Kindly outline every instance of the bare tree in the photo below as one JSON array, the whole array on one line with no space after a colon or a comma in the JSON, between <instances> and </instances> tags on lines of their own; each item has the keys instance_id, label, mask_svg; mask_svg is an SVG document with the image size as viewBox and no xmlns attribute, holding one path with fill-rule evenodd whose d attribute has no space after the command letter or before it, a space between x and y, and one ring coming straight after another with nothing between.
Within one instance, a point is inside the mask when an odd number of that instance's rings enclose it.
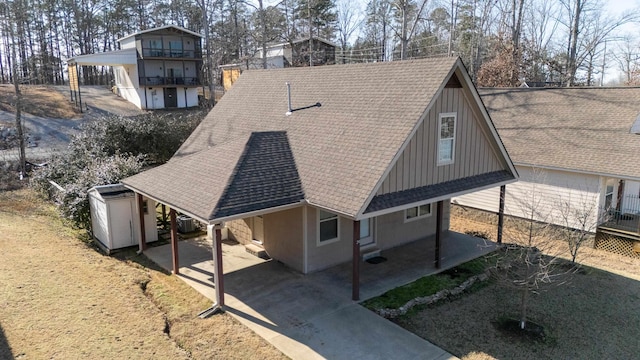
<instances>
[{"instance_id":1,"label":"bare tree","mask_svg":"<svg viewBox=\"0 0 640 360\"><path fill-rule=\"evenodd\" d=\"M625 35L622 40L618 45L618 50L613 56L620 70L624 76L624 81L626 85L636 85L640 84L640 80L638 77L638 70L640 58L640 47L636 40L629 35Z\"/></svg>"},{"instance_id":2,"label":"bare tree","mask_svg":"<svg viewBox=\"0 0 640 360\"><path fill-rule=\"evenodd\" d=\"M562 253L556 245L555 237L557 236L556 229L551 223L551 218L553 214L545 204L548 199L548 195L543 194L536 184L545 184L544 172L536 170L532 176L532 187L527 191L521 191L512 195L520 200L517 211L521 217L508 219L508 230L505 234L506 244L496 256L496 263L494 274L501 284L515 289L520 292L519 311L519 325L521 329L526 329L528 318L528 309L531 295L540 293L547 286L553 284L559 285L566 282L566 275L570 274L573 270L562 265Z\"/></svg>"},{"instance_id":3,"label":"bare tree","mask_svg":"<svg viewBox=\"0 0 640 360\"><path fill-rule=\"evenodd\" d=\"M355 31L359 29L362 24L363 20L362 14L353 6L353 3L348 0L340 0L337 5L338 6L337 15L337 27L342 56L342 63L345 64L347 59L345 55L347 49L348 41Z\"/></svg>"},{"instance_id":4,"label":"bare tree","mask_svg":"<svg viewBox=\"0 0 640 360\"><path fill-rule=\"evenodd\" d=\"M613 38L617 29L626 24L640 20L640 13L637 11L626 12L617 17L609 16L604 12L604 3L600 0L562 0L562 6L567 11L568 15L565 20L559 19L563 24L569 28L569 32L567 49L565 83L568 86L573 86L576 81L576 72L587 60L595 58L595 53L598 47L608 40Z\"/></svg>"},{"instance_id":5,"label":"bare tree","mask_svg":"<svg viewBox=\"0 0 640 360\"><path fill-rule=\"evenodd\" d=\"M21 75L20 64L18 60L16 41L16 31L14 27L17 22L17 13L16 9L23 7L22 0L17 0L12 3L7 3L2 9L4 13L2 19L4 27L10 37L10 46L12 69L12 77L15 93L15 123L19 145L20 178L26 177L26 165L25 142L21 115L22 109L22 96L20 88L20 84L22 77ZM21 3L17 4L16 1Z\"/></svg>"},{"instance_id":6,"label":"bare tree","mask_svg":"<svg viewBox=\"0 0 640 360\"><path fill-rule=\"evenodd\" d=\"M558 206L558 210L563 226L557 234L567 243L572 263L576 263L577 256L582 246L592 238L601 219L600 215L600 210L597 205L597 201L583 192L576 194L570 192L565 199L560 199Z\"/></svg>"}]
</instances>

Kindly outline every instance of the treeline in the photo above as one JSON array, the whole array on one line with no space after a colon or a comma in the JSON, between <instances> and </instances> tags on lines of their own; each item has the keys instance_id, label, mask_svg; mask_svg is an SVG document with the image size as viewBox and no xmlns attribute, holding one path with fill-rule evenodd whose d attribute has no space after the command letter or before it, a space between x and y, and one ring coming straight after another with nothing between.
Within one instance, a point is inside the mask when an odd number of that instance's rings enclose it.
<instances>
[{"instance_id":1,"label":"treeline","mask_svg":"<svg viewBox=\"0 0 640 360\"><path fill-rule=\"evenodd\" d=\"M332 41L337 45L337 63L369 62L452 55L461 57L477 84L485 86L516 86L523 81L567 86L600 84L605 69L618 69L625 75L624 82L637 83L639 50L636 36L622 34L621 28L640 19L638 10L616 15L608 12L602 0L279 0L6 0L0 3L0 83L12 82L15 73L23 83L62 84L66 78L66 60L77 55L117 50L117 39L128 34L154 27L173 24L204 34L205 65L215 72L221 64L240 62L256 56L267 43L288 42L313 35ZM83 83L106 83L110 80L109 67L85 67L82 73Z\"/></svg>"}]
</instances>

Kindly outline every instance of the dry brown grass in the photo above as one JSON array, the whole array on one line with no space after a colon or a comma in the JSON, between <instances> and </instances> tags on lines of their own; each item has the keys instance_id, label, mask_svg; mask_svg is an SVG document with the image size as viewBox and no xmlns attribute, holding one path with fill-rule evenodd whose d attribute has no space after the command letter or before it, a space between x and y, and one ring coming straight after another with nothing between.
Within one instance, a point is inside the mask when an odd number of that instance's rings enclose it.
<instances>
[{"instance_id":1,"label":"dry brown grass","mask_svg":"<svg viewBox=\"0 0 640 360\"><path fill-rule=\"evenodd\" d=\"M79 233L63 225L52 207L41 202L28 190L0 193L0 307L0 358L84 358L173 359L188 358L205 359L214 358L237 359L256 357L267 359L285 358L281 353L228 315L224 314L203 320L197 318L196 314L210 305L208 301L177 278L152 268L140 265L147 262L144 257L118 259L102 255L78 240Z\"/></svg>"},{"instance_id":2,"label":"dry brown grass","mask_svg":"<svg viewBox=\"0 0 640 360\"><path fill-rule=\"evenodd\" d=\"M54 118L69 119L75 118L81 114L64 95L49 86L43 85L21 85L21 91L23 95L24 106L23 111L37 116ZM0 110L11 112L15 112L15 93L13 85L5 84L0 84Z\"/></svg>"},{"instance_id":3,"label":"dry brown grass","mask_svg":"<svg viewBox=\"0 0 640 360\"><path fill-rule=\"evenodd\" d=\"M517 315L519 294L509 289L493 284L455 300L419 310L398 321L400 325L440 346L453 354L466 359L480 360L491 359L554 359L561 358L584 359L624 359L637 358L640 348L637 337L640 324L640 260L603 252L585 247L582 262L594 266L572 276L570 283L548 289L532 297L529 308L530 319L544 326L548 336L546 341L534 343L500 331L495 324L502 319ZM450 229L457 231L483 231L495 236L496 224L495 216L453 209ZM506 221L505 242L509 237L508 232L513 230ZM558 241L558 248L564 244Z\"/></svg>"}]
</instances>

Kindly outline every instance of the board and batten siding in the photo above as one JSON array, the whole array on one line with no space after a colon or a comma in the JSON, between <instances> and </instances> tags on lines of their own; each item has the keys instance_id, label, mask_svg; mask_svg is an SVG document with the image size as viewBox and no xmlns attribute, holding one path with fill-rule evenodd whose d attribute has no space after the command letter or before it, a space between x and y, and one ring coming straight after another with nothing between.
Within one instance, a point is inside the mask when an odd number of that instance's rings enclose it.
<instances>
[{"instance_id":1,"label":"board and batten siding","mask_svg":"<svg viewBox=\"0 0 640 360\"><path fill-rule=\"evenodd\" d=\"M461 88L444 88L440 95L402 153L377 192L378 195L415 188L500 170L508 169L507 164L502 161L498 147L491 139L490 130L480 116L479 109L468 101L471 95L464 95L468 90ZM454 163L446 165L438 165L438 135L440 130L439 117L440 113L456 113Z\"/></svg>"},{"instance_id":2,"label":"board and batten siding","mask_svg":"<svg viewBox=\"0 0 640 360\"><path fill-rule=\"evenodd\" d=\"M580 229L581 225L576 215L589 212L588 230L595 232L600 200L601 181L600 176L555 170L544 170L521 166L515 166L520 176L519 181L506 186L505 205L504 214L524 218L530 218L532 208L535 220ZM499 205L499 187L497 187L453 198L452 203L497 213ZM569 203L570 214L567 221L566 211L560 210Z\"/></svg>"}]
</instances>

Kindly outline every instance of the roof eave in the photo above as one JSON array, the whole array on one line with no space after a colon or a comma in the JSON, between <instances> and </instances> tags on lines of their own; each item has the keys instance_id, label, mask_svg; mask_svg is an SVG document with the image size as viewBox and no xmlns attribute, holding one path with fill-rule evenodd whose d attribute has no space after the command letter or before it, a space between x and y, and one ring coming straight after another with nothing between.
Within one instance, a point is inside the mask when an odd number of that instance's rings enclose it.
<instances>
[{"instance_id":1,"label":"roof eave","mask_svg":"<svg viewBox=\"0 0 640 360\"><path fill-rule=\"evenodd\" d=\"M167 205L171 208L176 210L193 218L197 220L210 225L212 224L209 219L195 214L179 206L168 201L164 200L160 197L150 194L143 190L129 184L128 185L124 179L122 183L126 188L130 189L136 193L144 196L155 201L155 202Z\"/></svg>"},{"instance_id":2,"label":"roof eave","mask_svg":"<svg viewBox=\"0 0 640 360\"><path fill-rule=\"evenodd\" d=\"M400 211L403 211L410 208L423 205L430 204L460 196L475 192L513 183L518 181L518 178L508 180L483 186L462 191L452 193L420 201L399 206L393 207L364 214L359 214L355 220L361 220L388 214Z\"/></svg>"}]
</instances>

